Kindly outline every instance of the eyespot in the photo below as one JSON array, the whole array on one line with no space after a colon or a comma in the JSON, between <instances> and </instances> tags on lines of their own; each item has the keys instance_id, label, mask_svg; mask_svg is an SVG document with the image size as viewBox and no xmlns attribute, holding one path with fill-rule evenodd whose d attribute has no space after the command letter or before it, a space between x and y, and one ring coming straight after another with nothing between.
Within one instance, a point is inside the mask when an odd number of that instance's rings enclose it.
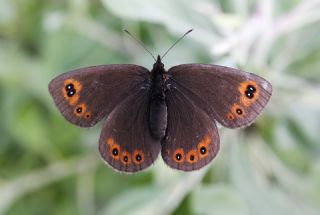
<instances>
[{"instance_id":1,"label":"eyespot","mask_svg":"<svg viewBox=\"0 0 320 215\"><path fill-rule=\"evenodd\" d=\"M112 158L118 160L120 156L119 157L120 153L120 146L118 144L114 143L111 147L111 154Z\"/></svg>"},{"instance_id":2,"label":"eyespot","mask_svg":"<svg viewBox=\"0 0 320 215\"><path fill-rule=\"evenodd\" d=\"M200 147L200 151L199 149L200 153L200 154L205 155L207 152L207 150L205 146Z\"/></svg>"},{"instance_id":3,"label":"eyespot","mask_svg":"<svg viewBox=\"0 0 320 215\"><path fill-rule=\"evenodd\" d=\"M187 158L188 163L192 163L190 164L195 163L198 161L198 155L196 150L193 150L189 151L186 158Z\"/></svg>"},{"instance_id":4,"label":"eyespot","mask_svg":"<svg viewBox=\"0 0 320 215\"><path fill-rule=\"evenodd\" d=\"M74 89L69 90L67 91L67 95L68 97L72 97L76 92L76 90Z\"/></svg>"},{"instance_id":5,"label":"eyespot","mask_svg":"<svg viewBox=\"0 0 320 215\"><path fill-rule=\"evenodd\" d=\"M200 158L202 159L208 156L209 151L208 148L211 143L212 140L211 139L209 135L206 136L200 141L197 147L197 150Z\"/></svg>"},{"instance_id":6,"label":"eyespot","mask_svg":"<svg viewBox=\"0 0 320 215\"><path fill-rule=\"evenodd\" d=\"M207 157L208 153L208 149L206 145L200 144L198 147L199 157L202 159L206 157Z\"/></svg>"},{"instance_id":7,"label":"eyespot","mask_svg":"<svg viewBox=\"0 0 320 215\"><path fill-rule=\"evenodd\" d=\"M247 85L247 90L248 92L252 92L252 93L256 92L256 90L255 86L254 86L250 84Z\"/></svg>"},{"instance_id":8,"label":"eyespot","mask_svg":"<svg viewBox=\"0 0 320 215\"><path fill-rule=\"evenodd\" d=\"M254 97L254 93L249 91L245 91L245 94L247 98L252 99Z\"/></svg>"},{"instance_id":9,"label":"eyespot","mask_svg":"<svg viewBox=\"0 0 320 215\"><path fill-rule=\"evenodd\" d=\"M129 156L124 156L123 159L124 162L127 163L129 158L127 157Z\"/></svg>"},{"instance_id":10,"label":"eyespot","mask_svg":"<svg viewBox=\"0 0 320 215\"><path fill-rule=\"evenodd\" d=\"M256 87L250 84L249 85L248 83L247 88L245 92L246 97L250 99L254 98L254 95L256 91Z\"/></svg>"},{"instance_id":11,"label":"eyespot","mask_svg":"<svg viewBox=\"0 0 320 215\"><path fill-rule=\"evenodd\" d=\"M121 159L122 163L126 164L130 164L131 162L131 156L129 152L125 151L122 153Z\"/></svg>"},{"instance_id":12,"label":"eyespot","mask_svg":"<svg viewBox=\"0 0 320 215\"><path fill-rule=\"evenodd\" d=\"M65 87L65 91L67 92L67 96L70 97L72 97L76 92L75 88L74 90L74 85L71 83L67 84Z\"/></svg>"},{"instance_id":13,"label":"eyespot","mask_svg":"<svg viewBox=\"0 0 320 215\"><path fill-rule=\"evenodd\" d=\"M240 100L242 105L249 106L259 95L259 89L257 83L251 80L250 80L248 81L247 81L240 83L240 85L238 89L241 94Z\"/></svg>"},{"instance_id":14,"label":"eyespot","mask_svg":"<svg viewBox=\"0 0 320 215\"><path fill-rule=\"evenodd\" d=\"M173 160L178 163L180 163L184 162L185 158L184 150L180 148L181 149L176 149L174 153L173 154Z\"/></svg>"},{"instance_id":15,"label":"eyespot","mask_svg":"<svg viewBox=\"0 0 320 215\"><path fill-rule=\"evenodd\" d=\"M136 161L139 162L143 159L142 158L140 154L137 154L135 157Z\"/></svg>"},{"instance_id":16,"label":"eyespot","mask_svg":"<svg viewBox=\"0 0 320 215\"><path fill-rule=\"evenodd\" d=\"M66 87L65 86L66 91L74 89L74 85L71 83L69 84L67 84Z\"/></svg>"},{"instance_id":17,"label":"eyespot","mask_svg":"<svg viewBox=\"0 0 320 215\"><path fill-rule=\"evenodd\" d=\"M238 104L234 103L231 108L231 110L230 114L234 114L232 115L237 118L238 117L242 117L245 113L243 108Z\"/></svg>"},{"instance_id":18,"label":"eyespot","mask_svg":"<svg viewBox=\"0 0 320 215\"><path fill-rule=\"evenodd\" d=\"M236 111L236 112L238 115L242 115L243 113L242 109L241 108L237 108Z\"/></svg>"},{"instance_id":19,"label":"eyespot","mask_svg":"<svg viewBox=\"0 0 320 215\"><path fill-rule=\"evenodd\" d=\"M82 114L82 107L78 107L76 110L76 112L80 114L81 112Z\"/></svg>"},{"instance_id":20,"label":"eyespot","mask_svg":"<svg viewBox=\"0 0 320 215\"><path fill-rule=\"evenodd\" d=\"M85 104L81 104L77 106L76 106L74 110L74 112L77 116L81 116L85 113L87 108Z\"/></svg>"},{"instance_id":21,"label":"eyespot","mask_svg":"<svg viewBox=\"0 0 320 215\"><path fill-rule=\"evenodd\" d=\"M85 118L89 119L91 116L90 112L88 112L85 114Z\"/></svg>"},{"instance_id":22,"label":"eyespot","mask_svg":"<svg viewBox=\"0 0 320 215\"><path fill-rule=\"evenodd\" d=\"M139 164L143 163L144 161L144 155L141 150L135 150L133 154L132 160L133 158L134 163Z\"/></svg>"},{"instance_id":23,"label":"eyespot","mask_svg":"<svg viewBox=\"0 0 320 215\"><path fill-rule=\"evenodd\" d=\"M78 102L79 98L79 95L78 95L82 88L82 86L79 81L78 81L74 79L68 79L64 81L64 86L62 92L65 99L69 101L69 104L73 106L74 105Z\"/></svg>"},{"instance_id":24,"label":"eyespot","mask_svg":"<svg viewBox=\"0 0 320 215\"><path fill-rule=\"evenodd\" d=\"M119 152L117 148L113 148L112 153L114 156L118 156Z\"/></svg>"}]
</instances>

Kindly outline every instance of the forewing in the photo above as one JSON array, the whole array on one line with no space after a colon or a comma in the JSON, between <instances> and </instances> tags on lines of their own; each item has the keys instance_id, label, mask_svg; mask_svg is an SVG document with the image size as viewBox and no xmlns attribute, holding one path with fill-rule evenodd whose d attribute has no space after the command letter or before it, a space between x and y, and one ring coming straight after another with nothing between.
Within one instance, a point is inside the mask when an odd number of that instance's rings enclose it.
<instances>
[{"instance_id":1,"label":"forewing","mask_svg":"<svg viewBox=\"0 0 320 215\"><path fill-rule=\"evenodd\" d=\"M173 67L169 70L173 87L181 91L199 107L207 113L211 118L216 120L224 126L232 128L246 126L252 123L269 101L272 93L272 87L270 83L264 79L254 74L249 73L236 69L221 66L206 64L186 64Z\"/></svg>"},{"instance_id":2,"label":"forewing","mask_svg":"<svg viewBox=\"0 0 320 215\"><path fill-rule=\"evenodd\" d=\"M119 65L106 65L96 66L78 69L61 75L52 80L49 85L49 91L52 96L55 103L62 114L67 120L76 125L83 127L89 127L95 125L100 120L113 110L116 105L133 92L137 91L148 82L149 73L147 69L136 65L121 64Z\"/></svg>"},{"instance_id":3,"label":"forewing","mask_svg":"<svg viewBox=\"0 0 320 215\"><path fill-rule=\"evenodd\" d=\"M155 140L151 137L149 129L149 93L148 89L140 89L139 91L131 95L114 109L108 117L102 130L99 142L99 150L102 157L110 166L119 171L124 172L136 172L145 169L153 163L159 154L161 146L159 140Z\"/></svg>"},{"instance_id":4,"label":"forewing","mask_svg":"<svg viewBox=\"0 0 320 215\"><path fill-rule=\"evenodd\" d=\"M215 157L219 150L219 135L214 121L210 119L208 115L204 111L199 108L180 91L175 88L170 88L166 94L166 101L168 109L168 121L166 135L162 142L162 157L166 164L175 169L186 171L190 171L199 169L207 164Z\"/></svg>"}]
</instances>

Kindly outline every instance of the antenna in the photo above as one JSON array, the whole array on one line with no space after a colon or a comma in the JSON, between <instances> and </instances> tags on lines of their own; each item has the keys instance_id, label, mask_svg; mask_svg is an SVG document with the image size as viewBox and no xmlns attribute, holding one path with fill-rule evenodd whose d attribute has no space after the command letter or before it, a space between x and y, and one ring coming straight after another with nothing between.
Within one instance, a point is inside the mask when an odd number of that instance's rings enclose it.
<instances>
[{"instance_id":1,"label":"antenna","mask_svg":"<svg viewBox=\"0 0 320 215\"><path fill-rule=\"evenodd\" d=\"M163 59L170 50L181 40L188 34L194 30L192 29L189 30L176 41L162 56L161 59Z\"/></svg>"},{"instance_id":2,"label":"antenna","mask_svg":"<svg viewBox=\"0 0 320 215\"><path fill-rule=\"evenodd\" d=\"M153 54L148 50L144 44L133 36L127 29L123 29L124 33L125 32L132 38L137 42L139 42L137 43L141 45L139 46L142 46L152 57L155 61L157 61Z\"/></svg>"}]
</instances>

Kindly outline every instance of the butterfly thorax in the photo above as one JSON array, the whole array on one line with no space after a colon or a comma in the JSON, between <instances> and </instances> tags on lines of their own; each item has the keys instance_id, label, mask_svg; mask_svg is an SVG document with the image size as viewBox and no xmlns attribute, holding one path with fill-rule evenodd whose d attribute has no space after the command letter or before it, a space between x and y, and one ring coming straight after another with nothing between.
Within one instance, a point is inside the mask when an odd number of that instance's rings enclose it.
<instances>
[{"instance_id":1,"label":"butterfly thorax","mask_svg":"<svg viewBox=\"0 0 320 215\"><path fill-rule=\"evenodd\" d=\"M159 55L155 64L154 62L153 68L151 72L151 83L150 104L149 125L152 136L156 139L162 139L165 135L167 124L167 108L165 100L165 95L166 87L165 83L167 75L160 57Z\"/></svg>"}]
</instances>

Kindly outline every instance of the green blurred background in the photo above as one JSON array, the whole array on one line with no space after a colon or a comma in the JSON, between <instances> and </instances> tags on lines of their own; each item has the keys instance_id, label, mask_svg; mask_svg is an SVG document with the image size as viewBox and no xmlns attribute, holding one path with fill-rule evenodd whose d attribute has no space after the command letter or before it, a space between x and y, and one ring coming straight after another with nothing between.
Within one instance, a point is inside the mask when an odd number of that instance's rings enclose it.
<instances>
[{"instance_id":1,"label":"green blurred background","mask_svg":"<svg viewBox=\"0 0 320 215\"><path fill-rule=\"evenodd\" d=\"M2 114L0 118L0 213L9 215L60 214L100 215L107 214L217 214L221 215L242 214L320 214L320 6L320 0L274 0L128 0L0 0L0 110ZM239 68L261 75L273 84L273 97L263 113L250 128L233 130L220 127L221 151L210 167L191 173L178 172L167 167L160 157L152 167L141 173L130 175L116 173L102 162L98 150L98 140L102 124L90 129L82 129L70 124L61 116L48 93L48 83L55 76L69 70L89 65L119 63L133 63L152 68L153 59L121 30L125 27L145 44L154 54L162 53L180 36L191 28L195 29L169 53L164 60L167 69L174 65L184 63L212 63Z\"/></svg>"}]
</instances>

